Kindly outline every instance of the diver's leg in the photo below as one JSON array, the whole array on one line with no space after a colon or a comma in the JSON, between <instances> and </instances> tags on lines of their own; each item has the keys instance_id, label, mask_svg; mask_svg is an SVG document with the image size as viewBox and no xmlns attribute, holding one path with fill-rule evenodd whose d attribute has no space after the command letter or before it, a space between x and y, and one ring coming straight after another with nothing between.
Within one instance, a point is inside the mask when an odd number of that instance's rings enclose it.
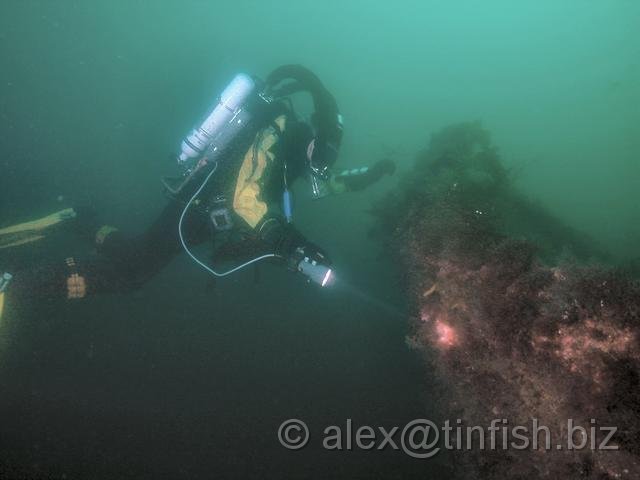
<instances>
[{"instance_id":1,"label":"diver's leg","mask_svg":"<svg viewBox=\"0 0 640 480\"><path fill-rule=\"evenodd\" d=\"M99 254L108 259L121 276L126 278L135 285L142 285L166 266L182 249L178 231L178 222L185 206L177 202L170 202L163 210L160 215L144 233L136 237L127 237L119 231L104 226L96 236L96 242ZM206 241L211 235L209 226L204 216L196 213L190 212L185 218L183 225L184 240L190 245L195 245Z\"/></svg>"},{"instance_id":2,"label":"diver's leg","mask_svg":"<svg viewBox=\"0 0 640 480\"><path fill-rule=\"evenodd\" d=\"M182 249L178 233L178 222L183 208L180 204L172 202L165 208L160 216L145 233L137 237L127 238L115 229L110 229L98 243L99 255L84 260L71 257L53 264L15 272L2 297L2 302L11 305L27 304L36 301L54 299L77 299L101 293L128 292L137 289L163 268ZM184 228L185 241L192 245L201 243L209 237L208 225L205 219L196 213L185 217Z\"/></svg>"},{"instance_id":3,"label":"diver's leg","mask_svg":"<svg viewBox=\"0 0 640 480\"><path fill-rule=\"evenodd\" d=\"M122 276L112 264L99 257L95 257L82 261L78 261L72 256L62 261L14 272L10 283L5 290L8 301L26 302L42 300L71 299L80 299L92 294L122 292L129 290L135 286L128 277Z\"/></svg>"},{"instance_id":4,"label":"diver's leg","mask_svg":"<svg viewBox=\"0 0 640 480\"><path fill-rule=\"evenodd\" d=\"M91 294L125 291L131 290L135 286L125 277L121 276L115 268L103 259L96 257L88 261L77 262L74 258L70 257L62 261L47 265L43 265L11 273L12 277L1 294L3 310L22 311L28 311L34 306L48 301L81 299ZM0 323L2 319L2 311L0 311Z\"/></svg>"}]
</instances>

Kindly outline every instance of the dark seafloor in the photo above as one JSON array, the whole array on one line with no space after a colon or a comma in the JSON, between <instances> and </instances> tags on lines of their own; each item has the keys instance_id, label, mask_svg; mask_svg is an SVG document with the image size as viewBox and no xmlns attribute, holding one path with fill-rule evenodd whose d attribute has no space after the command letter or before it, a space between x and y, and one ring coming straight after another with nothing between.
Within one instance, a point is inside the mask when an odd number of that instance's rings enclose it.
<instances>
[{"instance_id":1,"label":"dark seafloor","mask_svg":"<svg viewBox=\"0 0 640 480\"><path fill-rule=\"evenodd\" d=\"M356 242L344 236L341 246L359 245L352 256L336 251L336 262L353 275L349 282L368 295L345 290L319 291L286 272L267 266L256 285L252 270L215 286L182 255L139 293L94 298L78 303L58 303L24 308L19 319L9 316L10 339L4 338L1 377L0 479L27 478L133 478L423 478L425 472L446 471L442 458L425 462L394 451L326 451L321 448L321 430L330 425L345 425L350 417L355 424L392 427L429 414L429 388L419 356L405 348L406 315L363 297L376 296L388 304L402 304L399 288L389 285L388 265L378 259L376 250L366 242L363 227ZM308 423L312 437L308 446L294 453L281 447L276 436L279 424L287 418L299 418ZM44 257L70 248L63 231L60 246L52 238L41 253ZM334 217L336 224L346 226L350 217Z\"/></svg>"},{"instance_id":2,"label":"dark seafloor","mask_svg":"<svg viewBox=\"0 0 640 480\"><path fill-rule=\"evenodd\" d=\"M319 434L327 425L344 425L349 417L357 424L393 426L425 414L424 405L429 403L421 363L403 344L404 320L361 302L343 292L321 294L283 273L264 274L263 282L254 286L252 273L211 291L200 273L182 257L141 293L92 299L82 303L41 308L12 334L11 347L0 368L2 377L0 451L0 478L368 478L419 478L425 473L425 464L396 452L327 452L320 449ZM299 418L307 422L312 433L311 445L294 453L281 447L276 436L278 425L287 418ZM426 464L427 470L439 470L433 461Z\"/></svg>"}]
</instances>

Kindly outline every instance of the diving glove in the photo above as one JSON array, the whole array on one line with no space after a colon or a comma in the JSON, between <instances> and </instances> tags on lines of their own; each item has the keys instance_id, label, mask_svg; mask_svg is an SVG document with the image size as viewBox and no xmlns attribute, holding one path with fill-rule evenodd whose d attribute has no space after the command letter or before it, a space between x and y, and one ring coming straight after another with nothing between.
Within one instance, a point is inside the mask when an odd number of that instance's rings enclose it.
<instances>
[{"instance_id":1,"label":"diving glove","mask_svg":"<svg viewBox=\"0 0 640 480\"><path fill-rule=\"evenodd\" d=\"M338 184L343 184L347 191L360 191L377 182L386 175L394 175L396 167L395 162L389 159L384 159L379 161L370 167L365 167L346 170L336 175L334 179Z\"/></svg>"}]
</instances>

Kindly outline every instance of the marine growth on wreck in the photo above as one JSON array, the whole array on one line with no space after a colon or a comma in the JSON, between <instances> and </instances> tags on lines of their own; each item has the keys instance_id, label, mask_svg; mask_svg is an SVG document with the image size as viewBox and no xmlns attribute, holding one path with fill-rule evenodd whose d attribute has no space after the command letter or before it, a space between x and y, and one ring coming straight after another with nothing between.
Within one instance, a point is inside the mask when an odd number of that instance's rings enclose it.
<instances>
[{"instance_id":1,"label":"marine growth on wreck","mask_svg":"<svg viewBox=\"0 0 640 480\"><path fill-rule=\"evenodd\" d=\"M501 424L531 426L533 420L549 428L553 448L504 449L500 448L455 452L458 478L640 479L640 286L628 273L607 266L607 254L583 235L571 229L518 192L488 132L478 123L462 123L445 128L434 135L400 185L374 209L379 219L374 234L400 257L403 282L413 310L412 331L406 343L421 351L442 382L446 415L464 425L488 425L497 419ZM594 448L561 449L556 445L569 445L568 421L584 427L613 426L618 428L610 443L615 449L597 449L605 434L599 435ZM579 445L582 433L573 431L572 440Z\"/></svg>"}]
</instances>

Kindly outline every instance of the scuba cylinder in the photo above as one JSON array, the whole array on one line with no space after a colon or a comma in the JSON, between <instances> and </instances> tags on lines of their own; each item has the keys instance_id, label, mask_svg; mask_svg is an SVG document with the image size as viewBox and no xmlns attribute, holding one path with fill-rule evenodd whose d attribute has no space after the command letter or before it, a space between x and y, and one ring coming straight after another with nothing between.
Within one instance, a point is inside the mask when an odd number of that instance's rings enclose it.
<instances>
[{"instance_id":1,"label":"scuba cylinder","mask_svg":"<svg viewBox=\"0 0 640 480\"><path fill-rule=\"evenodd\" d=\"M236 76L222 93L218 103L199 127L194 129L181 143L181 152L178 157L178 161L181 165L190 160L194 160L203 154L206 149L225 131L225 127L236 119L244 104L255 89L256 85L250 76L241 73ZM227 142L232 139L233 135L226 135L224 140ZM217 149L222 149L225 145L216 145ZM244 123L239 119L240 124Z\"/></svg>"},{"instance_id":2,"label":"scuba cylinder","mask_svg":"<svg viewBox=\"0 0 640 480\"><path fill-rule=\"evenodd\" d=\"M233 79L223 91L217 104L199 127L194 129L181 143L181 152L177 158L178 163L184 170L180 177L164 177L162 181L167 191L171 194L176 196L180 194L184 187L200 176L205 175L211 164L215 164L244 128L254 120L254 113L249 104L260 98L262 103L266 105L270 102L264 97L256 94L256 84L250 76L240 73Z\"/></svg>"}]
</instances>

